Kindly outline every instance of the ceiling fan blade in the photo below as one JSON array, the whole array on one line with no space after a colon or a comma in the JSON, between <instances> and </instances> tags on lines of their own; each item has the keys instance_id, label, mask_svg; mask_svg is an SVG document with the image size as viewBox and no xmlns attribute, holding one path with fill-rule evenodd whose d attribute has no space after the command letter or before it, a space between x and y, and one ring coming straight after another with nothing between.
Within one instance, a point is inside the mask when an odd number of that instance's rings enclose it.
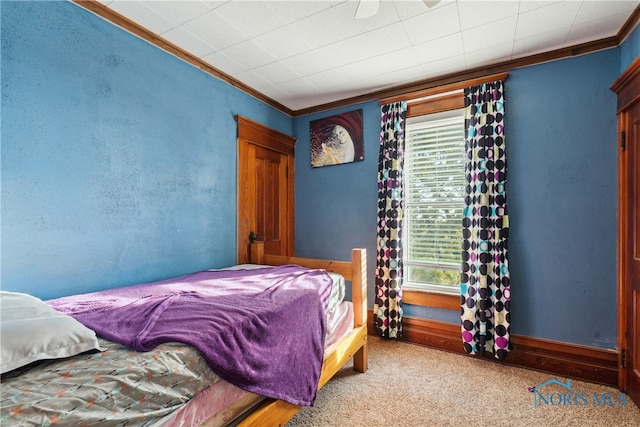
<instances>
[{"instance_id":1,"label":"ceiling fan blade","mask_svg":"<svg viewBox=\"0 0 640 427\"><path fill-rule=\"evenodd\" d=\"M423 3L429 8L430 8L436 5L441 1L439 0L423 0Z\"/></svg>"},{"instance_id":2,"label":"ceiling fan blade","mask_svg":"<svg viewBox=\"0 0 640 427\"><path fill-rule=\"evenodd\" d=\"M374 16L377 12L379 8L380 4L380 0L360 0L357 9L355 13L355 18L360 19L368 18Z\"/></svg>"}]
</instances>

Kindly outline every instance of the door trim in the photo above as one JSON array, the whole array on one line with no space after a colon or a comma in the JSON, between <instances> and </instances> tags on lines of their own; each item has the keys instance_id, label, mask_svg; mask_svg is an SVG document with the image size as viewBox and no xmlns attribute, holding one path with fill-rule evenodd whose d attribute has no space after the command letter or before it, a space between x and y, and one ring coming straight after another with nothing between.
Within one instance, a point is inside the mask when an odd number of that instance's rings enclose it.
<instances>
[{"instance_id":1,"label":"door trim","mask_svg":"<svg viewBox=\"0 0 640 427\"><path fill-rule=\"evenodd\" d=\"M255 145L259 145L265 148L293 156L294 154L294 147L297 139L242 116L237 115L236 118L238 129L238 138L243 139Z\"/></svg>"},{"instance_id":2,"label":"door trim","mask_svg":"<svg viewBox=\"0 0 640 427\"><path fill-rule=\"evenodd\" d=\"M249 233L255 225L256 219L255 212L250 212L246 207L255 196L256 186L247 186L246 182L253 182L247 178L249 173L253 173L255 166L251 159L251 151L255 152L255 145L283 154L287 155L287 198L288 202L286 208L286 245L288 253L281 255L294 256L294 147L297 139L242 116L235 116L237 124L237 218L237 263L246 263L249 259Z\"/></svg>"},{"instance_id":3,"label":"door trim","mask_svg":"<svg viewBox=\"0 0 640 427\"><path fill-rule=\"evenodd\" d=\"M623 357L628 345L627 340L628 331L627 326L628 312L627 307L628 305L626 293L627 279L627 262L629 254L628 243L628 179L627 152L620 149L621 139L620 135L626 130L626 114L618 114L618 135L617 140L619 152L618 159L618 235L617 239L618 275L617 293L618 297L618 383L620 390L627 391L627 374Z\"/></svg>"},{"instance_id":4,"label":"door trim","mask_svg":"<svg viewBox=\"0 0 640 427\"><path fill-rule=\"evenodd\" d=\"M618 281L617 285L618 305L618 385L621 391L628 391L628 373L623 360L623 352L627 349L629 344L628 337L629 331L627 327L629 295L626 291L628 276L628 259L630 255L629 240L629 203L628 199L629 185L629 160L628 151L622 148L622 138L623 132L628 135L630 130L626 112L631 106L640 101L640 56L628 67L609 88L617 94L618 129L616 138L618 150L618 225L617 233Z\"/></svg>"}]
</instances>

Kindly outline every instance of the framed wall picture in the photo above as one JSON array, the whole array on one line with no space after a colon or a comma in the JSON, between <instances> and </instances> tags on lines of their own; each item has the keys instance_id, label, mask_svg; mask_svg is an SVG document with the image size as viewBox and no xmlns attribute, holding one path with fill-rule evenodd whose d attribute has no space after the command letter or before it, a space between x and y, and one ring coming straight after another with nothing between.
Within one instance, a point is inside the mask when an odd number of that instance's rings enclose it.
<instances>
[{"instance_id":1,"label":"framed wall picture","mask_svg":"<svg viewBox=\"0 0 640 427\"><path fill-rule=\"evenodd\" d=\"M310 137L311 167L320 167L364 160L363 127L362 121L363 110L359 109L310 122Z\"/></svg>"}]
</instances>

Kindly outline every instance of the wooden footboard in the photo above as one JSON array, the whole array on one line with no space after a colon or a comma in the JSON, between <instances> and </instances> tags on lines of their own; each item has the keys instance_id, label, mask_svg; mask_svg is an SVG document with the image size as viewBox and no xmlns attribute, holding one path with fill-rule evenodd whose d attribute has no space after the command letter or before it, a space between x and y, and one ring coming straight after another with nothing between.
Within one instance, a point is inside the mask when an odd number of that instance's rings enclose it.
<instances>
[{"instance_id":1,"label":"wooden footboard","mask_svg":"<svg viewBox=\"0 0 640 427\"><path fill-rule=\"evenodd\" d=\"M259 241L251 245L251 262L256 264L277 265L294 264L310 268L319 268L339 274L352 283L351 299L354 310L354 330L334 345L329 353L325 354L325 358L318 387L320 389L337 373L350 358L354 358L354 370L365 373L368 367L366 318L367 310L367 298L366 249L353 249L351 262L313 259L270 255L264 254L264 247ZM296 414L300 407L280 400L269 399L242 421L238 425L244 427L253 426L258 427L283 426Z\"/></svg>"}]
</instances>

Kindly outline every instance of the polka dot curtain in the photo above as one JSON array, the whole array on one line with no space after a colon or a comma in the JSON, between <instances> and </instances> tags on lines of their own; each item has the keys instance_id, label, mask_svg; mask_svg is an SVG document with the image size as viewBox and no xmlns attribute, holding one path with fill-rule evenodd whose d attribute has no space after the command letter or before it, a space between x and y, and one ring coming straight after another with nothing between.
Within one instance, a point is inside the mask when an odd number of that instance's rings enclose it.
<instances>
[{"instance_id":1,"label":"polka dot curtain","mask_svg":"<svg viewBox=\"0 0 640 427\"><path fill-rule=\"evenodd\" d=\"M461 283L461 312L463 345L467 353L483 355L487 351L504 360L510 348L510 280L507 253L508 232L509 228L505 189L507 166L506 162L504 124L505 102L502 81L496 81L465 89L465 142L466 164L466 189L463 222L463 241Z\"/></svg>"},{"instance_id":2,"label":"polka dot curtain","mask_svg":"<svg viewBox=\"0 0 640 427\"><path fill-rule=\"evenodd\" d=\"M403 259L401 242L403 219L403 176L405 125L407 106L406 100L396 103L381 106L381 124L378 181L377 259L376 276L376 292L374 310L374 328L382 337L397 338L401 336L402 330L401 324L402 314L401 301L402 297Z\"/></svg>"}]
</instances>

